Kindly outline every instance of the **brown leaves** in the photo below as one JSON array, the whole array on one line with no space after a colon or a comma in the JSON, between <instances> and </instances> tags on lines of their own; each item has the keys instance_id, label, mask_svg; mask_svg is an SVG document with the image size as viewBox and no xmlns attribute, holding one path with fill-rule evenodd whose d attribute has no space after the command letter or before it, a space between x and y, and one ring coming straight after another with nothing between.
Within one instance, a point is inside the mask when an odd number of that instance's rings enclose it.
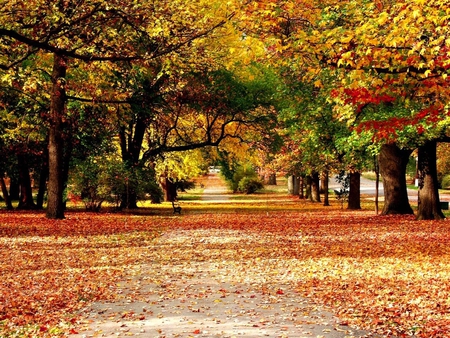
<instances>
[{"instance_id":1,"label":"brown leaves","mask_svg":"<svg viewBox=\"0 0 450 338\"><path fill-rule=\"evenodd\" d=\"M248 210L225 209L206 214L187 213L181 217L136 216L113 214L68 213L66 220L56 221L45 219L45 214L31 213L0 213L0 253L2 257L0 289L0 336L19 331L29 335L42 336L67 332L73 328L74 314L91 301L120 297L118 281L134 276L147 276L159 285L159 297L183 297L171 282L177 273L207 262L215 271L238 283L248 283L273 296L284 297L290 287L296 288L298 293L328 306L339 315L342 322L371 329L383 334L415 334L419 336L443 336L449 332L450 292L450 276L449 253L450 235L447 222L418 222L409 217L374 217L366 212L345 212L329 209L312 212L305 208L301 212L287 209L276 211L276 204L273 209L252 207ZM229 298L231 290L222 286L214 293L218 302ZM132 299L145 299L145 294L133 289ZM133 317L146 319L156 313L138 313ZM202 308L193 303L191 312ZM204 298L210 292L203 289ZM146 264L146 269L140 270L142 264ZM157 237L163 229L164 236ZM160 266L170 267L163 271Z\"/></svg>"}]
</instances>

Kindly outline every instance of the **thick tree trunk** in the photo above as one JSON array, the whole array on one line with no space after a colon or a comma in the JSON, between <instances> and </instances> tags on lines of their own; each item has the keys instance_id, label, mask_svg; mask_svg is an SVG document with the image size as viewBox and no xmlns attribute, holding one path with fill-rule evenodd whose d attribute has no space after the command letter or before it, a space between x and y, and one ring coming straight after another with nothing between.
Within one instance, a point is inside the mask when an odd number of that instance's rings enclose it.
<instances>
[{"instance_id":1,"label":"thick tree trunk","mask_svg":"<svg viewBox=\"0 0 450 338\"><path fill-rule=\"evenodd\" d=\"M271 173L270 175L269 173L267 184L270 185L277 185L276 178L276 173Z\"/></svg>"},{"instance_id":2,"label":"thick tree trunk","mask_svg":"<svg viewBox=\"0 0 450 338\"><path fill-rule=\"evenodd\" d=\"M288 176L287 182L287 186L288 194L293 195L294 193L294 182L295 176L293 175L289 175L291 176Z\"/></svg>"},{"instance_id":3,"label":"thick tree trunk","mask_svg":"<svg viewBox=\"0 0 450 338\"><path fill-rule=\"evenodd\" d=\"M13 208L11 200L9 196L8 192L4 178L0 176L0 184L2 192L6 207L7 210L13 210Z\"/></svg>"},{"instance_id":4,"label":"thick tree trunk","mask_svg":"<svg viewBox=\"0 0 450 338\"><path fill-rule=\"evenodd\" d=\"M317 172L313 172L312 177L312 183L311 187L312 201L317 202L321 202L320 195L320 182L319 173Z\"/></svg>"},{"instance_id":5,"label":"thick tree trunk","mask_svg":"<svg viewBox=\"0 0 450 338\"><path fill-rule=\"evenodd\" d=\"M137 195L136 193L131 187L127 186L127 191L123 194L120 206L121 209L136 209L138 208L137 203Z\"/></svg>"},{"instance_id":6,"label":"thick tree trunk","mask_svg":"<svg viewBox=\"0 0 450 338\"><path fill-rule=\"evenodd\" d=\"M9 195L11 200L19 200L20 196L20 188L19 179L17 178L15 172L14 174L10 176L10 182Z\"/></svg>"},{"instance_id":7,"label":"thick tree trunk","mask_svg":"<svg viewBox=\"0 0 450 338\"><path fill-rule=\"evenodd\" d=\"M418 209L417 220L437 220L444 219L445 217L441 210L438 189L438 185L436 161L436 141L429 141L418 149L418 177L419 181L418 202Z\"/></svg>"},{"instance_id":8,"label":"thick tree trunk","mask_svg":"<svg viewBox=\"0 0 450 338\"><path fill-rule=\"evenodd\" d=\"M329 175L328 170L326 170L323 172L322 179L322 187L324 195L324 206L330 206L329 201L329 194L328 190L329 180Z\"/></svg>"},{"instance_id":9,"label":"thick tree trunk","mask_svg":"<svg viewBox=\"0 0 450 338\"><path fill-rule=\"evenodd\" d=\"M383 215L394 214L413 214L413 211L409 203L407 191L406 178L406 168L411 151L398 148L398 146L394 144L386 144L381 147L381 150L379 156L379 164L380 172L383 178L383 183L385 199L385 203L382 213Z\"/></svg>"},{"instance_id":10,"label":"thick tree trunk","mask_svg":"<svg viewBox=\"0 0 450 338\"><path fill-rule=\"evenodd\" d=\"M299 194L300 182L298 177L294 175L292 176L293 178L293 194L294 196L298 196Z\"/></svg>"},{"instance_id":11,"label":"thick tree trunk","mask_svg":"<svg viewBox=\"0 0 450 338\"><path fill-rule=\"evenodd\" d=\"M66 95L65 88L66 68L67 70L66 58L60 55L54 54L54 60L52 76L52 87L50 113L49 142L48 148L49 164L48 199L46 218L57 219L64 219L63 189L64 184L63 169L63 150L62 121L65 111Z\"/></svg>"},{"instance_id":12,"label":"thick tree trunk","mask_svg":"<svg viewBox=\"0 0 450 338\"><path fill-rule=\"evenodd\" d=\"M29 168L26 161L25 156L21 154L22 155L18 155L18 164L20 187L20 196L19 200L18 209L23 210L32 210L37 208L33 200L32 189Z\"/></svg>"},{"instance_id":13,"label":"thick tree trunk","mask_svg":"<svg viewBox=\"0 0 450 338\"><path fill-rule=\"evenodd\" d=\"M307 175L305 178L305 198L310 200L311 202L312 200L312 179L310 175Z\"/></svg>"},{"instance_id":14,"label":"thick tree trunk","mask_svg":"<svg viewBox=\"0 0 450 338\"><path fill-rule=\"evenodd\" d=\"M348 209L353 210L357 210L361 209L360 200L360 172L356 171L350 171L350 185L348 199Z\"/></svg>"},{"instance_id":15,"label":"thick tree trunk","mask_svg":"<svg viewBox=\"0 0 450 338\"><path fill-rule=\"evenodd\" d=\"M147 124L143 118L138 118L135 125L130 124L128 132L123 128L121 128L119 137L120 141L122 160L124 164L130 168L139 164L139 159L142 148L143 141ZM121 208L134 209L138 208L137 202L138 198L136 191L133 187L130 186L126 193L123 194L121 204Z\"/></svg>"}]
</instances>

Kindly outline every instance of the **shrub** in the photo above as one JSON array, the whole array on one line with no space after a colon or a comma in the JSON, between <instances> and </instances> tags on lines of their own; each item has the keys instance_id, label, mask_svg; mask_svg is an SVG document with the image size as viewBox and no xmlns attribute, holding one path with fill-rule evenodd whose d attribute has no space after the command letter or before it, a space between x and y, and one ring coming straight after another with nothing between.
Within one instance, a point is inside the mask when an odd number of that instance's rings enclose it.
<instances>
[{"instance_id":1,"label":"shrub","mask_svg":"<svg viewBox=\"0 0 450 338\"><path fill-rule=\"evenodd\" d=\"M243 177L239 182L238 187L238 191L243 193L250 194L254 193L259 190L261 190L264 186L262 182L259 179L250 177Z\"/></svg>"},{"instance_id":2,"label":"shrub","mask_svg":"<svg viewBox=\"0 0 450 338\"><path fill-rule=\"evenodd\" d=\"M441 187L445 189L445 188L449 188L450 186L450 174L446 174L448 175L443 175L442 179L441 180Z\"/></svg>"},{"instance_id":3,"label":"shrub","mask_svg":"<svg viewBox=\"0 0 450 338\"><path fill-rule=\"evenodd\" d=\"M181 179L176 181L177 190L182 191L180 192L184 192L187 190L196 188L195 187L195 182L186 180L185 179Z\"/></svg>"},{"instance_id":4,"label":"shrub","mask_svg":"<svg viewBox=\"0 0 450 338\"><path fill-rule=\"evenodd\" d=\"M120 161L104 158L97 158L93 157L77 163L73 172L71 172L70 193L81 198L87 210L94 211L99 211L104 202L115 203L116 207L120 206L124 197L131 193L136 194L137 200L143 200L149 198L155 203L161 203L163 196L162 191L155 179L155 174L152 169L145 167L128 167Z\"/></svg>"},{"instance_id":5,"label":"shrub","mask_svg":"<svg viewBox=\"0 0 450 338\"><path fill-rule=\"evenodd\" d=\"M92 158L85 159L85 161L77 163L76 170L72 172L70 186L70 191L68 195L78 196L84 204L87 210L94 211L99 211L103 202L106 201L113 201L111 187L109 183L109 179L108 174L102 164L97 163L96 159Z\"/></svg>"},{"instance_id":6,"label":"shrub","mask_svg":"<svg viewBox=\"0 0 450 338\"><path fill-rule=\"evenodd\" d=\"M225 177L227 184L230 190L234 192L244 192L248 194L254 193L258 190L263 188L263 184L258 178L258 176L254 169L249 165L244 166L240 165L233 170L233 175L228 175L228 177Z\"/></svg>"}]
</instances>

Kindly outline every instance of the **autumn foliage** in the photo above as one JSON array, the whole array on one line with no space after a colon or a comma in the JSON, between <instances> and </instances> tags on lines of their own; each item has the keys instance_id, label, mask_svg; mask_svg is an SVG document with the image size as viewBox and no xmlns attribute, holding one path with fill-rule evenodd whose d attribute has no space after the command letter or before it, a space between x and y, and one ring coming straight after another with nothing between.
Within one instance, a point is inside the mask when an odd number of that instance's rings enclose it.
<instances>
[{"instance_id":1,"label":"autumn foliage","mask_svg":"<svg viewBox=\"0 0 450 338\"><path fill-rule=\"evenodd\" d=\"M339 205L317 211L318 206L292 199L288 201L255 201L247 207L245 203L231 203L226 206L211 205L208 214L193 205L184 205L182 216L173 216L170 209L159 209L160 216L152 215L99 214L68 212L66 220L48 220L43 213L0 213L0 251L2 259L2 278L0 284L0 335L48 336L63 335L79 330L79 310L94 301L112 299L118 296L119 282L136 273L141 265L146 264L146 274L158 270L159 265L174 264L189 265L191 261L230 262L234 275L259 280L262 274L269 284L277 282L273 276L280 276L302 295L327 306L339 316L341 323L359 326L386 335L446 336L450 331L450 289L449 284L450 272L449 255L450 235L446 221L417 221L410 217L374 216L372 211L352 212L342 211ZM164 239L160 235L179 231L186 235L164 246L157 244Z\"/></svg>"}]
</instances>

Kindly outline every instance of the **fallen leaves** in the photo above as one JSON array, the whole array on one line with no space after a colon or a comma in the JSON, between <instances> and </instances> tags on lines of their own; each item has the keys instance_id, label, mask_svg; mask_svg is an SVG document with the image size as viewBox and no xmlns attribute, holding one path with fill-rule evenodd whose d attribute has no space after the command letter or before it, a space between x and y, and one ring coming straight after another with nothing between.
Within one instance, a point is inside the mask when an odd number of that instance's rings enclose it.
<instances>
[{"instance_id":1,"label":"fallen leaves","mask_svg":"<svg viewBox=\"0 0 450 338\"><path fill-rule=\"evenodd\" d=\"M78 332L76 313L92 301L122 298L120 281L145 274L158 286L158 297L191 301L211 297L213 304L225 304L231 295L237 296L242 291L225 288L192 290L187 287L182 289L170 279L183 271L189 283L195 283L195 264L207 262L211 272L245 285L252 285L270 300L286 296L287 286L295 288L300 295L327 306L338 314L342 323L361 327L386 335L446 336L450 331L450 235L447 222L415 221L408 216L373 217L367 212L344 212L328 209L317 212L286 210L256 212L252 210L233 213L186 214L182 217L162 216L139 216L111 214L68 213L65 221L53 221L38 213L0 213L0 246L2 277L0 284L0 335L7 336L12 333L33 336L52 336ZM141 312L121 312L119 318L142 320L163 314L146 310ZM149 294L137 286L126 293L130 301L145 301ZM208 310L198 304L190 303L190 312L200 315ZM190 333L197 336L204 331L195 327ZM167 264L171 269L160 270ZM254 325L266 325L258 321Z\"/></svg>"}]
</instances>

